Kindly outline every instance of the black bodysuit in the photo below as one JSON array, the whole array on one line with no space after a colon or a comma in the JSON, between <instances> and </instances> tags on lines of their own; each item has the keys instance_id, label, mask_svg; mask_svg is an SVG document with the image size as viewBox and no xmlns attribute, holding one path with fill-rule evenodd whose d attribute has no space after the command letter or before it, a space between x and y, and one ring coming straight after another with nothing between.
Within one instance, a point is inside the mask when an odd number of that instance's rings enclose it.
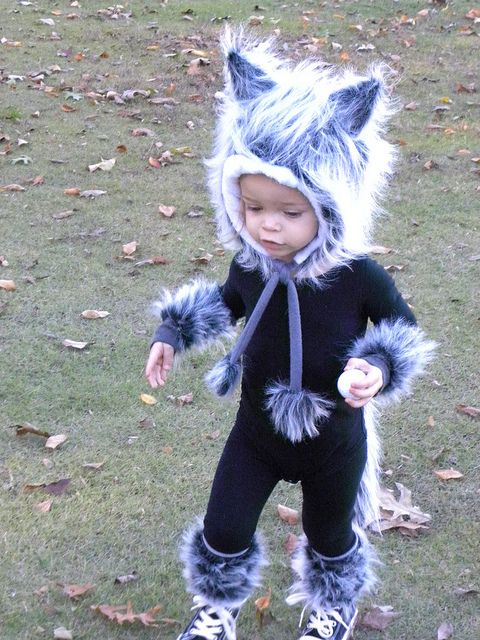
<instances>
[{"instance_id":1,"label":"black bodysuit","mask_svg":"<svg viewBox=\"0 0 480 640\"><path fill-rule=\"evenodd\" d=\"M236 421L227 442L216 472L205 520L204 536L210 546L223 553L238 553L249 546L265 503L278 481L301 482L303 495L302 520L304 531L312 547L324 555L335 556L346 552L354 542L352 523L354 506L367 455L363 410L350 408L336 390L336 382L348 358L347 353L355 339L364 335L368 323L401 318L414 325L415 318L386 271L370 258L363 258L328 273L321 289L297 282L302 331L303 357L303 387L335 401L335 408L328 419L320 425L318 437L293 444L276 432L264 407L266 386L273 381L289 379L289 340L287 294L285 284L278 285L244 354L241 399ZM233 260L227 280L222 288L222 296L235 321L242 317L249 318L265 285L259 271L246 271ZM167 342L176 348L174 332L167 319L157 330L153 340ZM366 360L382 369L384 385L388 384L390 376L388 365L377 353Z\"/></svg>"}]
</instances>

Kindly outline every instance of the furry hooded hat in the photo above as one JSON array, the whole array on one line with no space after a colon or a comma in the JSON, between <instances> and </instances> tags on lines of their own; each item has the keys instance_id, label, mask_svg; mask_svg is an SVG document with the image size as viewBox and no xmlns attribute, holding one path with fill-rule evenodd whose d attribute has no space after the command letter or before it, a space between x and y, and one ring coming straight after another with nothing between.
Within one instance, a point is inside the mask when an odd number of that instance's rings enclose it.
<instances>
[{"instance_id":1,"label":"furry hooded hat","mask_svg":"<svg viewBox=\"0 0 480 640\"><path fill-rule=\"evenodd\" d=\"M253 43L240 34L225 33L223 40L225 63L225 93L220 107L214 155L207 163L209 170L209 185L216 214L219 239L226 248L240 250L237 260L246 268L260 268L267 279L272 273L271 260L265 250L253 240L244 227L240 196L239 179L242 174L262 174L286 186L298 189L311 204L319 220L318 236L294 257L296 279L312 279L365 253L368 249L373 219L378 210L377 202L392 167L393 147L381 138L382 126L389 114L389 100L384 81L384 69L378 65L363 77L348 70L338 73L316 61L305 61L292 68L274 55L270 42Z\"/></svg>"}]
</instances>

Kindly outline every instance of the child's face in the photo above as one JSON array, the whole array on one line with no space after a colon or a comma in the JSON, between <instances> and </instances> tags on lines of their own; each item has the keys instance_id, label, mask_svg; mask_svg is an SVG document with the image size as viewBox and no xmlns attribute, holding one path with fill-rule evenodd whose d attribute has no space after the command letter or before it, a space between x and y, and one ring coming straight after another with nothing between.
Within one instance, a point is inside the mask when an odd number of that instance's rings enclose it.
<instances>
[{"instance_id":1,"label":"child's face","mask_svg":"<svg viewBox=\"0 0 480 640\"><path fill-rule=\"evenodd\" d=\"M296 253L305 247L318 235L318 221L315 213L310 203L300 191L280 184L261 174L248 174L240 177L240 188L245 225L252 238L262 246L272 258L288 262L292 260Z\"/></svg>"}]
</instances>

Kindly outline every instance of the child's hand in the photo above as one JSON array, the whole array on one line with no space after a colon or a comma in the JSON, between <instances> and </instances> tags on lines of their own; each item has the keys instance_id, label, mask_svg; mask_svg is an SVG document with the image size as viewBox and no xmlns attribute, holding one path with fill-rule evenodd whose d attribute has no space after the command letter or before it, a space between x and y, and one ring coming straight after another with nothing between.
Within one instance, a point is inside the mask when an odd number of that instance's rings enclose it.
<instances>
[{"instance_id":1,"label":"child's hand","mask_svg":"<svg viewBox=\"0 0 480 640\"><path fill-rule=\"evenodd\" d=\"M350 394L355 398L346 398L345 402L354 408L358 408L362 407L366 404L376 395L383 385L383 375L381 369L373 365L369 364L366 360L358 358L351 358L347 363L344 370L359 369L365 373L365 379L359 382L352 383L350 389Z\"/></svg>"},{"instance_id":2,"label":"child's hand","mask_svg":"<svg viewBox=\"0 0 480 640\"><path fill-rule=\"evenodd\" d=\"M145 375L151 387L155 389L159 386L164 386L169 372L173 366L174 354L174 350L172 346L166 343L160 342L156 342L152 345L145 369Z\"/></svg>"}]
</instances>

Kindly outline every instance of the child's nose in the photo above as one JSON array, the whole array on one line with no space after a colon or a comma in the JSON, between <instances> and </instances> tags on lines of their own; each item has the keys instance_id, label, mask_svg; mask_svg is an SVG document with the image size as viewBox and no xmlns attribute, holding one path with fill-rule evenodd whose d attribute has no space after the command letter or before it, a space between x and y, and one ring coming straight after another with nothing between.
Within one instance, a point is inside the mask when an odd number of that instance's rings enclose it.
<instances>
[{"instance_id":1,"label":"child's nose","mask_svg":"<svg viewBox=\"0 0 480 640\"><path fill-rule=\"evenodd\" d=\"M266 213L263 219L262 224L263 228L267 230L279 230L281 225L280 226L280 221L279 217L276 213L272 212L273 213Z\"/></svg>"}]
</instances>

